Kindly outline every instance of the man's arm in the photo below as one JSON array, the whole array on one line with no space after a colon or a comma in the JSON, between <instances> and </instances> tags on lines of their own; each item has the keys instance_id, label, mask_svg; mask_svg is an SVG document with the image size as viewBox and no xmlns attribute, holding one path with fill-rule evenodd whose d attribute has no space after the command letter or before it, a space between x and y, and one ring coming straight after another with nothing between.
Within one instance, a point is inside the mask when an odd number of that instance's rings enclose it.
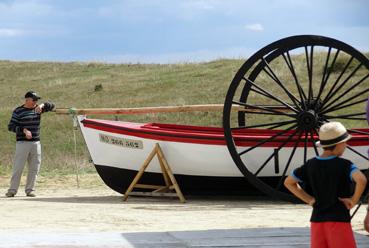
<instances>
[{"instance_id":1,"label":"man's arm","mask_svg":"<svg viewBox=\"0 0 369 248\"><path fill-rule=\"evenodd\" d=\"M24 126L20 125L18 115L14 112L13 111L11 119L8 125L8 130L15 133L19 133L23 132L23 127Z\"/></svg>"},{"instance_id":2,"label":"man's arm","mask_svg":"<svg viewBox=\"0 0 369 248\"><path fill-rule=\"evenodd\" d=\"M8 130L12 132L14 132L18 134L23 133L27 139L31 139L32 137L32 133L27 129L23 127L20 123L17 113L14 111L12 115L11 119L8 125Z\"/></svg>"},{"instance_id":3,"label":"man's arm","mask_svg":"<svg viewBox=\"0 0 369 248\"><path fill-rule=\"evenodd\" d=\"M315 198L310 195L303 190L299 185L297 180L293 177L292 176L288 176L285 180L284 183L285 187L297 197L312 207L315 202Z\"/></svg>"}]
</instances>

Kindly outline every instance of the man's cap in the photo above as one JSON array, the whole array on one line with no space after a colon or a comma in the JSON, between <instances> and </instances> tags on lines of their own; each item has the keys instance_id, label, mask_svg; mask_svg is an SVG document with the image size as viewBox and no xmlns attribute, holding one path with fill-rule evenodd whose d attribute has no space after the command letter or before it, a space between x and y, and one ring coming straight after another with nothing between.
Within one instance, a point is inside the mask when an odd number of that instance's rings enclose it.
<instances>
[{"instance_id":1,"label":"man's cap","mask_svg":"<svg viewBox=\"0 0 369 248\"><path fill-rule=\"evenodd\" d=\"M324 124L320 127L319 134L319 140L316 144L317 146L324 147L334 146L334 145L348 141L352 136L348 133L345 127L339 122L329 122Z\"/></svg>"},{"instance_id":2,"label":"man's cap","mask_svg":"<svg viewBox=\"0 0 369 248\"><path fill-rule=\"evenodd\" d=\"M36 100L41 99L41 97L37 95L37 93L33 91L29 91L25 94L25 98L33 98L31 99Z\"/></svg>"}]
</instances>

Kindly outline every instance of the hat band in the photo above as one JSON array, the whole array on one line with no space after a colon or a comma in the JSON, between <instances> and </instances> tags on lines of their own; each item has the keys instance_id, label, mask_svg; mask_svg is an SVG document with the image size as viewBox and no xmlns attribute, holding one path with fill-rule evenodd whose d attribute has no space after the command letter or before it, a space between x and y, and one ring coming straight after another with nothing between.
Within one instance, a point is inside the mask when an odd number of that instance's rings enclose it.
<instances>
[{"instance_id":1,"label":"hat band","mask_svg":"<svg viewBox=\"0 0 369 248\"><path fill-rule=\"evenodd\" d=\"M342 135L334 139L326 140L320 140L320 144L325 146L334 145L345 139L350 136L349 135L348 132L347 132Z\"/></svg>"}]
</instances>

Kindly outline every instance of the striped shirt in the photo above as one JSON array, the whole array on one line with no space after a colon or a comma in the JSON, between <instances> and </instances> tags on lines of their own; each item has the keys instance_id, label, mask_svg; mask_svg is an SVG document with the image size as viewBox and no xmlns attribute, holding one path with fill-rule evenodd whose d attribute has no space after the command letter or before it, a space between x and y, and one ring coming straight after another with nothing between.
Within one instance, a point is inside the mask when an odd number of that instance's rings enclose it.
<instances>
[{"instance_id":1,"label":"striped shirt","mask_svg":"<svg viewBox=\"0 0 369 248\"><path fill-rule=\"evenodd\" d=\"M33 108L27 108L23 105L18 107L13 111L11 119L8 125L8 130L16 133L16 141L40 141L40 130L41 114L36 112L35 109L37 105ZM55 106L54 103L50 102L45 102L42 111L42 113L51 111ZM24 129L28 129L32 134L32 139L27 139L23 131Z\"/></svg>"}]
</instances>

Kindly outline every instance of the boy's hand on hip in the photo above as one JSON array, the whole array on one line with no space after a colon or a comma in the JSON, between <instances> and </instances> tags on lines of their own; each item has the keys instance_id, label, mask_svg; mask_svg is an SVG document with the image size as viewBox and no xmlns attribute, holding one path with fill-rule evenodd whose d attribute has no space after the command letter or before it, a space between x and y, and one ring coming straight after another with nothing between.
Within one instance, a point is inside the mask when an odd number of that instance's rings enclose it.
<instances>
[{"instance_id":1,"label":"boy's hand on hip","mask_svg":"<svg viewBox=\"0 0 369 248\"><path fill-rule=\"evenodd\" d=\"M354 207L355 204L351 198L339 198L341 197L337 198L345 205L345 207L349 210Z\"/></svg>"}]
</instances>

